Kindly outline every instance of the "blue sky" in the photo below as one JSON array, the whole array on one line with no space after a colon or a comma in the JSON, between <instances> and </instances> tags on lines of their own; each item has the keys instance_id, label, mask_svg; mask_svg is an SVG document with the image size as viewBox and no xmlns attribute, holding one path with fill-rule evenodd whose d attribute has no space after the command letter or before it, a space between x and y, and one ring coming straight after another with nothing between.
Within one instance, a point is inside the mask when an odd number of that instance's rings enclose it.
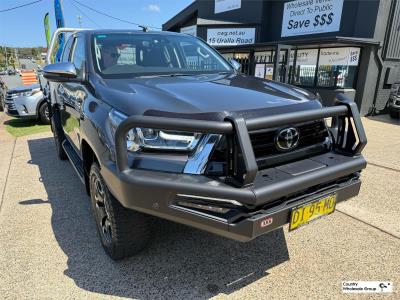
<instances>
[{"instance_id":1,"label":"blue sky","mask_svg":"<svg viewBox=\"0 0 400 300\"><path fill-rule=\"evenodd\" d=\"M43 23L43 19L46 12L50 12L50 23L53 31L55 27L54 6L54 0L43 0L43 1L29 6L6 12L0 13L0 45L21 47L46 46ZM110 15L136 23L149 25L159 27L165 22L194 1L192 0L77 0L77 1ZM100 15L77 4L72 0L62 0L66 25L69 27L78 27L77 15L82 15L82 27L89 28L128 28L137 29L136 26L125 23ZM34 1L32 0L0 0L0 10L6 9ZM76 8L77 6L81 11Z\"/></svg>"}]
</instances>

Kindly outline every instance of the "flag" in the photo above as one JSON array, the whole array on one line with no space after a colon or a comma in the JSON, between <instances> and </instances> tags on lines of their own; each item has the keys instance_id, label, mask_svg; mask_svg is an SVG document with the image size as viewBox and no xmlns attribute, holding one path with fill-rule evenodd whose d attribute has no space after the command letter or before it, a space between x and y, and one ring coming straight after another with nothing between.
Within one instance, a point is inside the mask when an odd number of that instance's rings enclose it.
<instances>
[{"instance_id":1,"label":"flag","mask_svg":"<svg viewBox=\"0 0 400 300\"><path fill-rule=\"evenodd\" d=\"M47 49L49 50L50 44L50 32L49 17L49 13L46 13L44 19L44 25L46 41L47 45Z\"/></svg>"},{"instance_id":2,"label":"flag","mask_svg":"<svg viewBox=\"0 0 400 300\"><path fill-rule=\"evenodd\" d=\"M57 28L60 28L65 27L63 12L62 5L62 0L55 0L54 4L55 10L55 15ZM64 45L65 35L64 33L58 35L58 43L59 47L56 56L56 61L60 61L61 60L62 50Z\"/></svg>"}]
</instances>

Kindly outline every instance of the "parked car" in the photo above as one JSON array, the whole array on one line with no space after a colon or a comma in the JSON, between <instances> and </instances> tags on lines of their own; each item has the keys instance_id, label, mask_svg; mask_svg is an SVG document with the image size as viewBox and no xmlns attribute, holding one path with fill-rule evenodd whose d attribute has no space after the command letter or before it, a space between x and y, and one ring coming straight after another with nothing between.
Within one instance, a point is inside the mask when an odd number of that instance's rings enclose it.
<instances>
[{"instance_id":1,"label":"parked car","mask_svg":"<svg viewBox=\"0 0 400 300\"><path fill-rule=\"evenodd\" d=\"M391 117L394 118L399 119L400 117L400 83L395 83L397 84L393 84L391 90L389 100L389 112Z\"/></svg>"},{"instance_id":2,"label":"parked car","mask_svg":"<svg viewBox=\"0 0 400 300\"><path fill-rule=\"evenodd\" d=\"M0 70L0 75L7 75L7 71L3 70L1 72Z\"/></svg>"},{"instance_id":3,"label":"parked car","mask_svg":"<svg viewBox=\"0 0 400 300\"><path fill-rule=\"evenodd\" d=\"M7 114L14 117L23 118L36 118L44 124L50 124L49 108L38 83L33 85L25 86L12 89L8 90L6 94L5 101L5 107L7 110Z\"/></svg>"},{"instance_id":4,"label":"parked car","mask_svg":"<svg viewBox=\"0 0 400 300\"><path fill-rule=\"evenodd\" d=\"M357 195L361 185L360 172L367 166L361 152L367 142L356 105L341 94L337 95L336 106L323 108L316 95L297 87L240 74L238 62L228 63L218 52L196 37L177 33L110 30L79 30L64 28L57 33L74 31L65 44L61 63L49 64L43 68L43 75L50 83L52 117L51 121L58 157L70 160L90 196L93 210L102 245L111 258L119 259L138 253L152 238L152 220L149 215L174 221L240 241L247 241L289 223L289 229L294 230L313 220L332 213L337 203ZM329 127L323 120L330 117L334 119Z\"/></svg>"}]
</instances>

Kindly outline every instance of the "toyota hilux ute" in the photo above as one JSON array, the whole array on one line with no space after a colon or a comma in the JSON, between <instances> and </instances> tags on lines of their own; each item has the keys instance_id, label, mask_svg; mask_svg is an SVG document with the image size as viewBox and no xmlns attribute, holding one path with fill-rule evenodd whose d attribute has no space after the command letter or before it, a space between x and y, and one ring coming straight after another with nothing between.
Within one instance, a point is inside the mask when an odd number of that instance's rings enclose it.
<instances>
[{"instance_id":1,"label":"toyota hilux ute","mask_svg":"<svg viewBox=\"0 0 400 300\"><path fill-rule=\"evenodd\" d=\"M229 62L203 41L193 36L169 32L153 32L110 30L84 30L65 28L55 31L51 46L59 34L69 34L59 62L51 64L52 50L48 52L48 64L42 71L49 84L42 87L51 104L51 120L57 152L60 159L69 159L89 194L102 245L111 258L120 259L134 254L143 249L152 238L152 216L158 217L184 224L239 241L247 241L288 224L289 230L294 230L316 219L333 213L336 204L357 195L360 188L360 172L367 166L361 152L366 144L366 138L356 105L338 93L334 107L322 107L319 97L301 88L240 74L238 62Z\"/></svg>"}]
</instances>

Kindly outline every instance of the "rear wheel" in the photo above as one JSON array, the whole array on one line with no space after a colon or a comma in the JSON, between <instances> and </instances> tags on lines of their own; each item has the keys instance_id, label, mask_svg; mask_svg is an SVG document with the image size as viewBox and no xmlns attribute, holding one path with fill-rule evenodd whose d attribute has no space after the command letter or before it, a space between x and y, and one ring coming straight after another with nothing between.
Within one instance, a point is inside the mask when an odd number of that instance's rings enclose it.
<instances>
[{"instance_id":1,"label":"rear wheel","mask_svg":"<svg viewBox=\"0 0 400 300\"><path fill-rule=\"evenodd\" d=\"M109 191L100 173L100 168L97 162L94 162L91 167L89 179L90 183L90 194L92 206L96 222L102 245L107 254L114 260L118 260L129 257L141 251L146 247L150 240L151 234L150 217L138 212L124 208L114 196Z\"/></svg>"},{"instance_id":2,"label":"rear wheel","mask_svg":"<svg viewBox=\"0 0 400 300\"><path fill-rule=\"evenodd\" d=\"M46 124L50 124L51 121L50 118L49 106L47 102L45 102L40 106L39 111L39 118L41 122L41 123Z\"/></svg>"}]
</instances>

